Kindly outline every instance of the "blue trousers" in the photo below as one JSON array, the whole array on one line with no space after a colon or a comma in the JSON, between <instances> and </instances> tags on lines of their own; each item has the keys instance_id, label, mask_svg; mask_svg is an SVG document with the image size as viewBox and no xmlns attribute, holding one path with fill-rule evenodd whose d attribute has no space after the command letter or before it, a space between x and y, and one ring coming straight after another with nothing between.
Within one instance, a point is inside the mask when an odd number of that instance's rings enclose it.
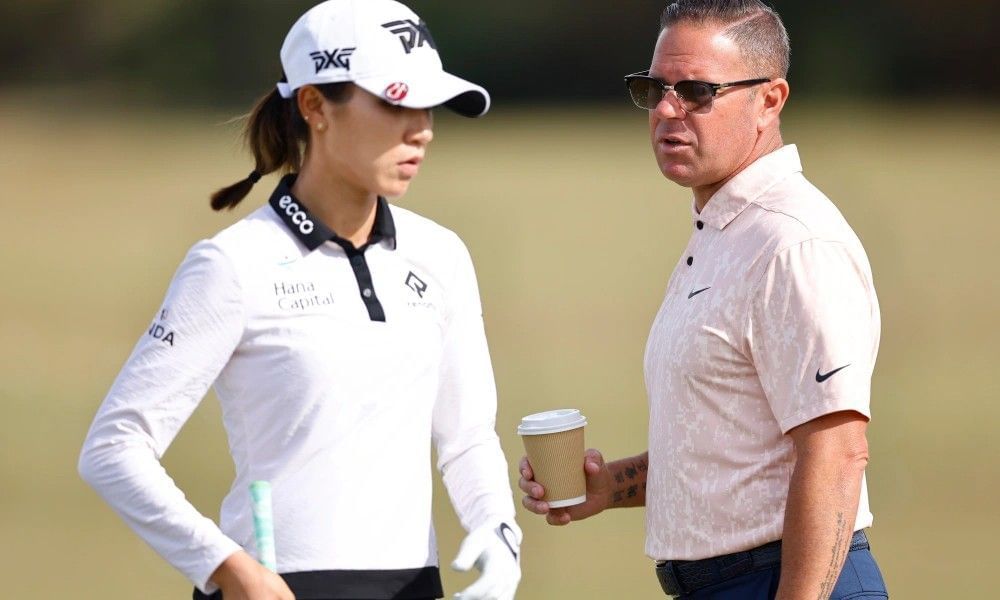
<instances>
[{"instance_id":1,"label":"blue trousers","mask_svg":"<svg viewBox=\"0 0 1000 600\"><path fill-rule=\"evenodd\" d=\"M888 599L888 594L881 573L870 550L866 548L850 551L847 556L844 566L830 597L831 600L867 600ZM691 594L680 596L679 600L774 600L780 578L780 564L776 566L741 576L697 591Z\"/></svg>"}]
</instances>

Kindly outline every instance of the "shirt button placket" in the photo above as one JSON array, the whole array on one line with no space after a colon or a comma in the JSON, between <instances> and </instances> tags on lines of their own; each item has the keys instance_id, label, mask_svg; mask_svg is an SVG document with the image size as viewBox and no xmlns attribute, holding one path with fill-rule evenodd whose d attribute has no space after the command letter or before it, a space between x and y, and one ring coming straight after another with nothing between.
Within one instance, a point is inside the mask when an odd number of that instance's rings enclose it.
<instances>
[{"instance_id":1,"label":"shirt button placket","mask_svg":"<svg viewBox=\"0 0 1000 600\"><path fill-rule=\"evenodd\" d=\"M704 227L704 222L698 219L695 224L695 225L698 230L702 230ZM694 261L693 256L688 256L686 263L688 266L692 266Z\"/></svg>"}]
</instances>

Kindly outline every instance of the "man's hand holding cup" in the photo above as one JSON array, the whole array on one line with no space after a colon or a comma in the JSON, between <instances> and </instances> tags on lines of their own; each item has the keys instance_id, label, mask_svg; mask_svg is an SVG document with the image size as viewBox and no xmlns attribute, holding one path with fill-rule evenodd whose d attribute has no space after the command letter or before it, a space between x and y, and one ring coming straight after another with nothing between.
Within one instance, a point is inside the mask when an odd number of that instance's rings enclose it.
<instances>
[{"instance_id":1,"label":"man's hand holding cup","mask_svg":"<svg viewBox=\"0 0 1000 600\"><path fill-rule=\"evenodd\" d=\"M593 516L610 507L613 491L613 480L601 453L594 449L588 449L584 455L583 469L585 474L586 498L582 503L565 507L552 507L544 500L545 488L534 479L534 474L528 456L522 457L519 470L520 474L519 487L526 494L522 499L523 507L536 514L545 515L548 524L561 526Z\"/></svg>"},{"instance_id":2,"label":"man's hand holding cup","mask_svg":"<svg viewBox=\"0 0 1000 600\"><path fill-rule=\"evenodd\" d=\"M576 409L561 409L525 416L517 430L524 443L527 455L521 459L519 487L526 493L521 503L531 512L544 515L551 525L565 525L574 520L580 520L597 514L610 506L613 489L612 478L600 452L593 450L584 451L584 429L587 419Z\"/></svg>"}]
</instances>

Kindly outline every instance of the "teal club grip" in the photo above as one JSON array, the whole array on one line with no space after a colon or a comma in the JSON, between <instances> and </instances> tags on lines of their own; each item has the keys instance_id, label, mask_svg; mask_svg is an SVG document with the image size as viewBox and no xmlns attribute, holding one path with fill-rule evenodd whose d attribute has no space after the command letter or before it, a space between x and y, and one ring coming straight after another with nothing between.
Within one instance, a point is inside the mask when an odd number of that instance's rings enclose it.
<instances>
[{"instance_id":1,"label":"teal club grip","mask_svg":"<svg viewBox=\"0 0 1000 600\"><path fill-rule=\"evenodd\" d=\"M277 572L276 557L274 538L273 516L271 487L269 481L255 481L250 484L254 533L259 562L273 572Z\"/></svg>"}]
</instances>

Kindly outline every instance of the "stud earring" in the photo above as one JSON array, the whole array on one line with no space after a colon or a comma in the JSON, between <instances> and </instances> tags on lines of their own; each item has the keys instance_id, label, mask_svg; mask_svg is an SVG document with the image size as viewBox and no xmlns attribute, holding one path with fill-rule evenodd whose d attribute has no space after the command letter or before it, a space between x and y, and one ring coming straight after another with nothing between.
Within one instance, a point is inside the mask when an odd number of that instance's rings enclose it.
<instances>
[{"instance_id":1,"label":"stud earring","mask_svg":"<svg viewBox=\"0 0 1000 600\"><path fill-rule=\"evenodd\" d=\"M321 132L325 130L327 128L326 127L325 123L321 122L317 124L317 130Z\"/></svg>"}]
</instances>

